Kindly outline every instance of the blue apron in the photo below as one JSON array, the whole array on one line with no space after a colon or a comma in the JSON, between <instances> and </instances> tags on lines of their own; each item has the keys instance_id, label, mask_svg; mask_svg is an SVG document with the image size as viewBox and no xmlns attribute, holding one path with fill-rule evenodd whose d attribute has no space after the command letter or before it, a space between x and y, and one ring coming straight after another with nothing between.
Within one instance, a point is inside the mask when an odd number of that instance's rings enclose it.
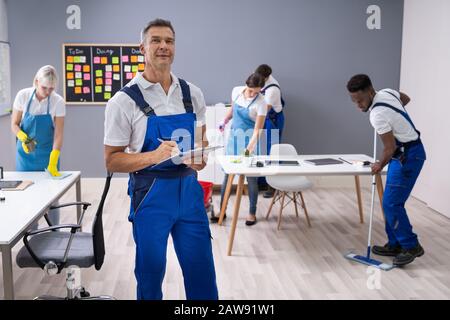
<instances>
[{"instance_id":1,"label":"blue apron","mask_svg":"<svg viewBox=\"0 0 450 320\"><path fill-rule=\"evenodd\" d=\"M272 145L281 143L282 135L284 127L284 115L283 111L285 106L285 102L281 96L281 101L283 109L278 114L272 107L269 111L266 117L264 127L266 134L267 152L269 156ZM262 94L265 95L266 90L272 87L277 87L281 91L280 87L276 84L270 84L261 91Z\"/></svg>"},{"instance_id":2,"label":"blue apron","mask_svg":"<svg viewBox=\"0 0 450 320\"><path fill-rule=\"evenodd\" d=\"M381 107L386 107L402 115L412 126L419 136L418 140L403 143L396 139L397 149L392 159L390 160L387 175L386 186L383 198L383 207L386 223L385 227L388 238L389 244L393 246L400 246L405 249L410 249L416 247L418 243L417 235L414 233L405 209L405 204L413 188L423 166L426 156L425 150L420 138L420 132L417 130L409 116L406 112L385 103L376 103L372 108Z\"/></svg>"},{"instance_id":3,"label":"blue apron","mask_svg":"<svg viewBox=\"0 0 450 320\"><path fill-rule=\"evenodd\" d=\"M250 117L249 112L250 106L255 102L258 97L258 94L250 103L247 107L240 106L237 102L237 97L233 104L233 118L232 125L229 136L226 151L226 155L243 155L244 152L253 134L255 125L255 121ZM256 153L259 154L259 142L256 149Z\"/></svg>"},{"instance_id":4,"label":"blue apron","mask_svg":"<svg viewBox=\"0 0 450 320\"><path fill-rule=\"evenodd\" d=\"M168 234L171 234L178 259L183 272L186 298L190 300L214 300L218 298L209 224L203 200L203 190L197 179L197 172L184 165L175 165L158 169L147 168L130 174L128 193L131 199L129 219L133 224L133 235L136 246L135 274L137 282L137 299L162 300L162 292L161 288L165 273ZM122 89L136 104L147 117L147 128L141 153L156 150L160 144L157 138L176 140L180 146L194 145L194 137L196 117L193 108L188 84L179 78L186 113L177 115L157 116L151 106L144 100L141 90L137 84Z\"/></svg>"},{"instance_id":5,"label":"blue apron","mask_svg":"<svg viewBox=\"0 0 450 320\"><path fill-rule=\"evenodd\" d=\"M49 157L53 147L54 129L52 118L49 112L50 108L50 96L48 97L47 110L47 114L37 115L32 115L29 111L34 95L35 97L36 89L35 89L28 102L24 112L25 113L20 125L21 130L25 132L30 138L34 138L37 143L35 150L28 154L23 150L21 141L17 139L16 144L16 171L44 171L48 165Z\"/></svg>"}]
</instances>

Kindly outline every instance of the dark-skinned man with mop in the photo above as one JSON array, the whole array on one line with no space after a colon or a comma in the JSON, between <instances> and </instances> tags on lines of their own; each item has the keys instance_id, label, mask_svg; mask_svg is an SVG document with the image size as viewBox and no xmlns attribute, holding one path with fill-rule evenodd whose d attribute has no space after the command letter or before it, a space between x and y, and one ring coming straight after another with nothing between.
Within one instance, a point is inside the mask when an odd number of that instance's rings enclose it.
<instances>
[{"instance_id":1,"label":"dark-skinned man with mop","mask_svg":"<svg viewBox=\"0 0 450 320\"><path fill-rule=\"evenodd\" d=\"M386 187L383 198L383 209L385 214L386 230L388 242L385 246L372 246L372 252L377 255L394 257L393 265L401 267L410 263L424 254L424 250L420 244L417 236L414 232L405 209L405 203L409 197L423 166L426 156L425 150L420 138L420 134L405 109L406 105L410 102L410 98L404 93L389 89L375 90L369 77L363 73L352 77L348 83L347 88L352 100L361 111L370 113L370 122L382 140L384 147L381 159L372 165L372 174L379 174L388 163L389 165L387 174Z\"/></svg>"}]
</instances>

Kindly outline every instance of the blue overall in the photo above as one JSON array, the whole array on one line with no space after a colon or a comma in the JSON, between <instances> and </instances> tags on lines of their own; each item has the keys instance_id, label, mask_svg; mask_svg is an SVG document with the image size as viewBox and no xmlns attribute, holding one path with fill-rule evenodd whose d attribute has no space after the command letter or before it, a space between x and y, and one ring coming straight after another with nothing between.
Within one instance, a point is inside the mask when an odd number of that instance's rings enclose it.
<instances>
[{"instance_id":1,"label":"blue overall","mask_svg":"<svg viewBox=\"0 0 450 320\"><path fill-rule=\"evenodd\" d=\"M405 209L405 204L413 188L423 166L426 156L425 150L420 138L420 133L415 127L407 112L394 107L385 103L376 103L372 108L381 107L387 107L402 115L412 126L419 136L417 140L405 143L400 142L396 138L397 150L390 161L387 174L386 188L384 192L383 203L383 209L385 214L386 226L385 224L386 232L388 237L389 245L396 246L400 245L403 249L410 249L416 247L418 243L417 235L414 233Z\"/></svg>"},{"instance_id":2,"label":"blue overall","mask_svg":"<svg viewBox=\"0 0 450 320\"><path fill-rule=\"evenodd\" d=\"M285 103L281 96L281 101L283 109L278 114L272 107L269 111L266 116L264 128L266 133L267 151L267 155L271 154L270 153L271 147L273 144L277 144L281 143L282 135L284 127L284 115L283 111ZM262 94L265 95L266 90L272 87L276 87L281 90L277 84L270 84L261 91ZM272 141L272 134L275 135L276 131L272 132L272 130L280 130L277 132L280 133L273 137L275 137L277 141Z\"/></svg>"},{"instance_id":3,"label":"blue overall","mask_svg":"<svg viewBox=\"0 0 450 320\"><path fill-rule=\"evenodd\" d=\"M22 147L22 142L19 140L16 141L16 171L44 171L48 165L50 154L53 148L54 134L54 127L51 114L50 113L50 96L48 96L47 109L47 113L40 115L32 115L29 111L32 101L32 100L36 93L36 88L32 94L25 108L23 118L20 125L21 130L25 132L30 138L34 138L37 143L34 151L27 154ZM48 215L51 224L55 225L59 224L60 210L56 209L50 211ZM35 223L30 226L31 231L38 228L38 223ZM52 204L54 205L58 205L58 201ZM58 163L58 170L59 168L59 161Z\"/></svg>"},{"instance_id":4,"label":"blue overall","mask_svg":"<svg viewBox=\"0 0 450 320\"><path fill-rule=\"evenodd\" d=\"M24 110L24 116L21 122L20 127L30 138L34 138L37 143L34 151L27 154L23 149L21 140L16 140L16 171L44 171L48 165L49 157L53 147L54 133L54 127L52 118L49 112L50 106L50 96L48 97L47 110L47 114L37 115L32 115L29 111L33 97L35 96L36 90L34 90Z\"/></svg>"},{"instance_id":5,"label":"blue overall","mask_svg":"<svg viewBox=\"0 0 450 320\"><path fill-rule=\"evenodd\" d=\"M227 145L226 155L242 155L244 152L253 134L255 125L255 121L251 119L249 112L250 106L255 102L258 97L258 94L250 103L247 108L239 105L236 101L233 104L233 120ZM256 214L258 193L258 183L257 185L258 178L254 177L247 177L250 204L249 213L254 215ZM228 175L225 175L222 185L221 192L221 203L223 199L226 186L228 179ZM256 149L256 154L260 154L260 144L258 141Z\"/></svg>"},{"instance_id":6,"label":"blue overall","mask_svg":"<svg viewBox=\"0 0 450 320\"><path fill-rule=\"evenodd\" d=\"M203 190L197 179L196 172L183 164L175 165L156 170L150 167L130 174L128 193L131 199L129 219L133 224L133 235L136 246L135 275L137 282L137 296L139 300L145 299L158 300L162 299L162 292L161 288L165 273L167 244L169 234L171 234L178 259L183 272L186 298L190 300L214 300L218 298L209 224L203 201ZM175 115L157 116L152 108L145 100L137 84L122 89L136 104L147 117L147 128L142 152L148 152L157 149L160 144L157 138L175 140L181 136L190 140L189 144L193 147L196 116L193 112L189 86L185 81L179 79L183 95L183 101L186 113ZM186 135L174 136L179 131L190 133L187 138Z\"/></svg>"}]
</instances>

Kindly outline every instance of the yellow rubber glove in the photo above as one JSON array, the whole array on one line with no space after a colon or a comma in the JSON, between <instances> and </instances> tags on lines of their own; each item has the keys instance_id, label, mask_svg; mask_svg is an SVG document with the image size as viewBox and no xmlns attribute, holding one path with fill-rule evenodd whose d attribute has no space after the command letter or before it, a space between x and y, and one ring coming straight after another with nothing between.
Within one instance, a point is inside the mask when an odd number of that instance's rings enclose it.
<instances>
[{"instance_id":1,"label":"yellow rubber glove","mask_svg":"<svg viewBox=\"0 0 450 320\"><path fill-rule=\"evenodd\" d=\"M49 163L47 169L47 170L52 176L57 177L61 176L61 175L58 171L57 166L60 153L60 151L56 149L53 149L51 153L49 159Z\"/></svg>"},{"instance_id":2,"label":"yellow rubber glove","mask_svg":"<svg viewBox=\"0 0 450 320\"><path fill-rule=\"evenodd\" d=\"M27 145L26 144L27 139L28 141L28 137L26 133L21 130L20 129L16 136L22 143L22 147L25 153L28 154L29 154L30 151Z\"/></svg>"},{"instance_id":3,"label":"yellow rubber glove","mask_svg":"<svg viewBox=\"0 0 450 320\"><path fill-rule=\"evenodd\" d=\"M16 136L17 136L17 137L21 142L25 142L28 138L28 136L24 131L20 130L19 130Z\"/></svg>"}]
</instances>

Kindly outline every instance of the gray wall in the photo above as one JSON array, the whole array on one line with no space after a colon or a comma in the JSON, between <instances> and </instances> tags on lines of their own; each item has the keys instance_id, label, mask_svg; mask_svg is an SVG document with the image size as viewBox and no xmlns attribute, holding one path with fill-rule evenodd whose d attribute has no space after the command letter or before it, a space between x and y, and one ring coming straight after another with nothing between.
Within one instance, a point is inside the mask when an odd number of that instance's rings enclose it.
<instances>
[{"instance_id":1,"label":"gray wall","mask_svg":"<svg viewBox=\"0 0 450 320\"><path fill-rule=\"evenodd\" d=\"M366 115L356 111L345 90L346 81L355 73L364 72L371 75L377 87L399 88L403 0L248 0L244 1L228 0L172 0L160 1L138 0L124 2L117 0L74 1L64 0L7 0L9 34L12 62L12 94L30 84L36 69L45 64L53 64L61 73L61 44L65 42L116 43L136 43L139 39L139 31L147 21L156 17L164 17L172 20L177 32L177 55L174 66L175 73L203 88L207 103L212 104L228 100L233 86L240 85L259 63L268 63L273 67L275 77L280 81L287 104L285 141L294 144L301 153L372 153L372 132ZM64 170L82 170L84 176L103 176L103 106L68 106L62 161ZM13 164L13 150L8 149L11 138L5 138L10 127L4 117L0 121L1 163ZM370 31L366 28L366 8L372 4L379 4L382 10L382 30ZM74 31L66 28L66 6L79 3L82 13L82 29Z\"/></svg>"}]
</instances>

